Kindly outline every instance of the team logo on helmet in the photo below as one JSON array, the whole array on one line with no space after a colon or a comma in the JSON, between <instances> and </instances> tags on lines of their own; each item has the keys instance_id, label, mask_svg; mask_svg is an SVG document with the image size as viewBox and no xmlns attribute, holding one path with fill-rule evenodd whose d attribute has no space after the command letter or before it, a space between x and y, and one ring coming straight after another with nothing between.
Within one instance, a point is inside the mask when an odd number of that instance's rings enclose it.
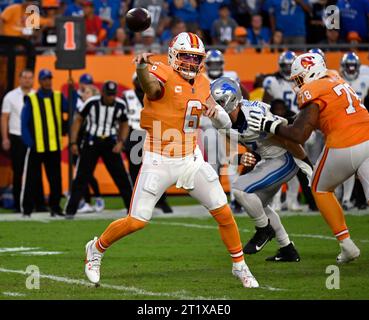
<instances>
[{"instance_id":1,"label":"team logo on helmet","mask_svg":"<svg viewBox=\"0 0 369 320\"><path fill-rule=\"evenodd\" d=\"M314 61L312 60L315 59L311 56L307 56L301 59L301 64L304 69L310 70L311 67L315 65Z\"/></svg>"}]
</instances>

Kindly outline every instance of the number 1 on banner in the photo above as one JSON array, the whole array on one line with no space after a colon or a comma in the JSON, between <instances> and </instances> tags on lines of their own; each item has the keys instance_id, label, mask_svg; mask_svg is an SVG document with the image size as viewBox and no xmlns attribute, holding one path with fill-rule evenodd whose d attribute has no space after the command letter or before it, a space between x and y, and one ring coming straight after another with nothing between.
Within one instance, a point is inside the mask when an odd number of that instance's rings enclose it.
<instances>
[{"instance_id":1,"label":"number 1 on banner","mask_svg":"<svg viewBox=\"0 0 369 320\"><path fill-rule=\"evenodd\" d=\"M76 49L75 36L75 26L74 22L70 21L64 23L65 35L64 50L74 50Z\"/></svg>"}]
</instances>

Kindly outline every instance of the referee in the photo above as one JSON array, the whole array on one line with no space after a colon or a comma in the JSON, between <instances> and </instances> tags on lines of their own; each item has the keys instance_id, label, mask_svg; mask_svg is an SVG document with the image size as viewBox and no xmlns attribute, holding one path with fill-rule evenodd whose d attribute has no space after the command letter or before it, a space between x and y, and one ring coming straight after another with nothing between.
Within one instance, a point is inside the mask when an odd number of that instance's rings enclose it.
<instances>
[{"instance_id":1,"label":"referee","mask_svg":"<svg viewBox=\"0 0 369 320\"><path fill-rule=\"evenodd\" d=\"M124 142L128 135L128 124L124 102L117 95L117 84L111 80L104 83L102 90L102 96L96 96L92 97L86 101L83 107L76 112L72 128L70 145L72 153L79 156L76 175L72 185L71 195L66 207L66 219L73 219L88 182L92 176L98 160L100 156L119 191L127 209L129 208L132 194L132 183L124 167L121 154L123 148ZM86 118L87 123L80 153L79 155L77 140L79 131Z\"/></svg>"}]
</instances>

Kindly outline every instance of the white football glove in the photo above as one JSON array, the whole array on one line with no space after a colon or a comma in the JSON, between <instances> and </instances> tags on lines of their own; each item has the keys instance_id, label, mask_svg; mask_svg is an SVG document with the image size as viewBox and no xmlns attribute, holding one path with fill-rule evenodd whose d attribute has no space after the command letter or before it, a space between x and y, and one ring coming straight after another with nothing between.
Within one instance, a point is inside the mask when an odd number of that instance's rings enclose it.
<instances>
[{"instance_id":1,"label":"white football glove","mask_svg":"<svg viewBox=\"0 0 369 320\"><path fill-rule=\"evenodd\" d=\"M280 124L284 124L287 122L286 119L272 115L271 113L267 113L266 116L259 112L250 111L250 116L246 118L249 128L252 130L256 132L262 132L260 131L268 132L274 134L275 134L276 129Z\"/></svg>"}]
</instances>

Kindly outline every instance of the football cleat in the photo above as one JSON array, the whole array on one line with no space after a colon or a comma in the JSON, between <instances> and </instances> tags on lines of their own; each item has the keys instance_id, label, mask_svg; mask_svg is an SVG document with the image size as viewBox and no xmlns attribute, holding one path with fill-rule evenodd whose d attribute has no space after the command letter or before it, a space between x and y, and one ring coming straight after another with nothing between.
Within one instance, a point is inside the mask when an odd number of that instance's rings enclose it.
<instances>
[{"instance_id":1,"label":"football cleat","mask_svg":"<svg viewBox=\"0 0 369 320\"><path fill-rule=\"evenodd\" d=\"M232 270L232 274L240 280L245 288L258 288L259 284L255 277L254 277L246 264L245 264L238 268L234 265L233 266Z\"/></svg>"},{"instance_id":2,"label":"football cleat","mask_svg":"<svg viewBox=\"0 0 369 320\"><path fill-rule=\"evenodd\" d=\"M95 200L95 204L94 209L95 207L96 212L102 212L105 208L105 203L103 198L96 198Z\"/></svg>"},{"instance_id":3,"label":"football cleat","mask_svg":"<svg viewBox=\"0 0 369 320\"><path fill-rule=\"evenodd\" d=\"M275 232L271 225L270 226L270 222L268 219L268 225L265 227L260 228L255 226L256 232L254 235L244 247L243 252L246 254L254 254L262 250L265 245L275 237Z\"/></svg>"},{"instance_id":4,"label":"football cleat","mask_svg":"<svg viewBox=\"0 0 369 320\"><path fill-rule=\"evenodd\" d=\"M86 248L85 272L86 275L89 280L90 281L95 284L99 283L100 279L100 270L101 262L103 255L103 253L99 252L96 247L97 237L95 237L95 238L87 243L85 248Z\"/></svg>"},{"instance_id":5,"label":"football cleat","mask_svg":"<svg viewBox=\"0 0 369 320\"><path fill-rule=\"evenodd\" d=\"M336 259L337 263L347 263L354 260L360 256L360 250L350 238L346 238L339 243L341 250L340 254L338 255Z\"/></svg>"},{"instance_id":6,"label":"football cleat","mask_svg":"<svg viewBox=\"0 0 369 320\"><path fill-rule=\"evenodd\" d=\"M298 262L300 261L300 257L293 243L291 242L290 244L284 247L280 248L277 252L275 256L270 257L266 258L266 261L283 262Z\"/></svg>"}]
</instances>

